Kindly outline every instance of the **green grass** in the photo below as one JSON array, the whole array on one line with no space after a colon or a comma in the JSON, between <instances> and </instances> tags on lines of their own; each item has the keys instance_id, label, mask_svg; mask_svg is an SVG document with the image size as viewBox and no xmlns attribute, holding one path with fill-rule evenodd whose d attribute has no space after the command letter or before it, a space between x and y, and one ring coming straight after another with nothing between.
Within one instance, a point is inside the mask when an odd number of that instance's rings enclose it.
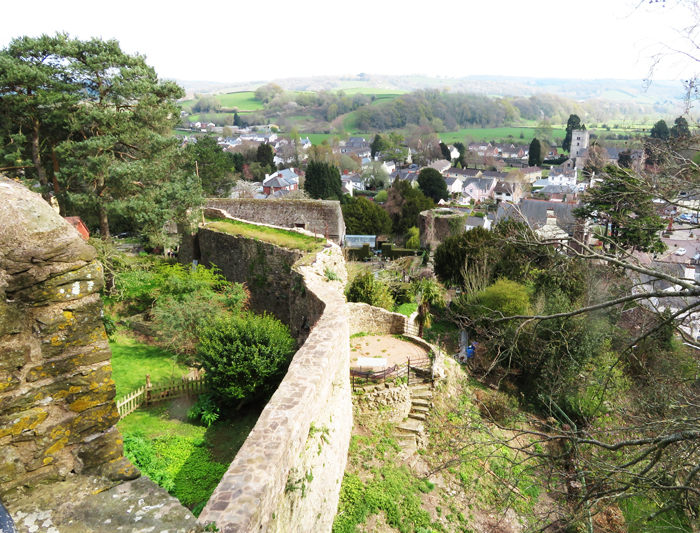
<instances>
[{"instance_id":1,"label":"green grass","mask_svg":"<svg viewBox=\"0 0 700 533\"><path fill-rule=\"evenodd\" d=\"M406 316L409 316L417 310L419 304L413 303L404 303L394 309L394 313L395 312L402 314Z\"/></svg>"},{"instance_id":2,"label":"green grass","mask_svg":"<svg viewBox=\"0 0 700 533\"><path fill-rule=\"evenodd\" d=\"M392 427L385 427L373 432L371 436L352 436L348 458L349 465L342 482L338 511L332 529L333 533L351 533L356 531L357 525L364 523L369 516L383 513L388 525L402 532L427 531L445 531L440 523L433 523L429 512L422 507L421 494L428 493L434 489L435 485L427 480L420 478L405 466L396 464L395 459L400 447L391 435Z\"/></svg>"},{"instance_id":3,"label":"green grass","mask_svg":"<svg viewBox=\"0 0 700 533\"><path fill-rule=\"evenodd\" d=\"M173 402L159 404L138 410L118 423L118 428L124 437L125 453L144 473L180 500L182 504L193 510L193 514L198 515L259 418L259 410L245 413L232 420L223 420L207 428L186 422L186 412L189 405L184 398Z\"/></svg>"},{"instance_id":4,"label":"green grass","mask_svg":"<svg viewBox=\"0 0 700 533\"><path fill-rule=\"evenodd\" d=\"M677 510L661 514L652 521L647 522L648 516L660 509L653 501L640 497L635 497L618 502L619 506L622 511L625 518L628 533L675 533L687 531L688 532L692 531L686 516L681 512Z\"/></svg>"},{"instance_id":5,"label":"green grass","mask_svg":"<svg viewBox=\"0 0 700 533\"><path fill-rule=\"evenodd\" d=\"M263 108L263 105L261 101L255 99L253 91L247 91L243 92L238 92L212 95L219 100L223 108L232 108L236 107L240 110L248 111L259 110ZM195 100L190 100L182 102L181 105L191 105L197 102Z\"/></svg>"},{"instance_id":6,"label":"green grass","mask_svg":"<svg viewBox=\"0 0 700 533\"><path fill-rule=\"evenodd\" d=\"M174 354L160 348L141 343L123 333L117 333L113 341L109 341L112 352L112 377L116 385L116 394L118 398L144 385L146 381L145 375L150 374L152 383L162 382L171 379L179 379L190 371L187 367L176 362Z\"/></svg>"},{"instance_id":7,"label":"green grass","mask_svg":"<svg viewBox=\"0 0 700 533\"><path fill-rule=\"evenodd\" d=\"M296 249L308 253L321 250L326 241L322 238L316 238L293 231L254 225L232 220L220 220L218 221L209 223L206 227L212 229L235 235L239 235L250 238L253 238L279 246L291 249Z\"/></svg>"},{"instance_id":8,"label":"green grass","mask_svg":"<svg viewBox=\"0 0 700 533\"><path fill-rule=\"evenodd\" d=\"M501 127L488 129L476 128L461 129L457 132L445 132L440 134L441 140L448 144L457 141L463 141L469 135L474 141L485 140L489 141L493 140L508 139L515 144L519 144L528 145L534 136L535 128L525 127ZM553 128L553 137L564 139L565 133L564 129ZM524 138L520 138L520 133L523 133Z\"/></svg>"}]
</instances>

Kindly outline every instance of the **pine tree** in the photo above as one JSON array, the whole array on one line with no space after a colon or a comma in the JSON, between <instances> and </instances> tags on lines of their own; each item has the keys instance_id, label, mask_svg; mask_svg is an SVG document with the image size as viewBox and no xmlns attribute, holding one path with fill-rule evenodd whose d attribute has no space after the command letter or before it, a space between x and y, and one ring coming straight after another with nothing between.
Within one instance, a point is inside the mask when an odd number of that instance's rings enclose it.
<instances>
[{"instance_id":1,"label":"pine tree","mask_svg":"<svg viewBox=\"0 0 700 533\"><path fill-rule=\"evenodd\" d=\"M562 143L562 149L565 151L570 151L571 145L572 135L573 131L578 130L585 129L585 125L582 129L580 118L578 115L572 114L569 118L567 122L566 130L566 134L564 139Z\"/></svg>"},{"instance_id":2,"label":"pine tree","mask_svg":"<svg viewBox=\"0 0 700 533\"><path fill-rule=\"evenodd\" d=\"M308 166L305 177L304 188L311 198L318 199L324 199L341 200L342 196L342 186L339 169L333 165L323 162L311 161Z\"/></svg>"},{"instance_id":3,"label":"pine tree","mask_svg":"<svg viewBox=\"0 0 700 533\"><path fill-rule=\"evenodd\" d=\"M533 138L529 148L528 164L531 166L539 166L542 162L541 146L540 142L537 138Z\"/></svg>"}]
</instances>

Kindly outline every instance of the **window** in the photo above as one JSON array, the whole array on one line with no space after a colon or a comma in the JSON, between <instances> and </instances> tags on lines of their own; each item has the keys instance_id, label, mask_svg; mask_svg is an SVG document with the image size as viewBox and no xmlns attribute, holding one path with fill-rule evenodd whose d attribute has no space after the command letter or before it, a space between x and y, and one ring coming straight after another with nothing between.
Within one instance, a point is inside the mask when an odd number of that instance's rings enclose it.
<instances>
[{"instance_id":1,"label":"window","mask_svg":"<svg viewBox=\"0 0 700 533\"><path fill-rule=\"evenodd\" d=\"M306 228L306 224L302 223L295 223L295 228L305 229Z\"/></svg>"}]
</instances>

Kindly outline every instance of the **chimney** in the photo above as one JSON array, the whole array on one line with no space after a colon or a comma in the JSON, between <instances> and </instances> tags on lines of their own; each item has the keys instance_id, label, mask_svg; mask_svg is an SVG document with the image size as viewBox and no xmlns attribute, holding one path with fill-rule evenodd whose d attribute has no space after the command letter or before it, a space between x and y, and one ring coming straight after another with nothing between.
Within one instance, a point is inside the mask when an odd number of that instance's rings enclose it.
<instances>
[{"instance_id":1,"label":"chimney","mask_svg":"<svg viewBox=\"0 0 700 533\"><path fill-rule=\"evenodd\" d=\"M547 209L547 220L546 224L549 225L556 225L557 222L557 218L555 213L553 209Z\"/></svg>"},{"instance_id":2,"label":"chimney","mask_svg":"<svg viewBox=\"0 0 700 533\"><path fill-rule=\"evenodd\" d=\"M350 170L346 169L344 171L343 169L343 174L345 175L349 175L349 171Z\"/></svg>"}]
</instances>

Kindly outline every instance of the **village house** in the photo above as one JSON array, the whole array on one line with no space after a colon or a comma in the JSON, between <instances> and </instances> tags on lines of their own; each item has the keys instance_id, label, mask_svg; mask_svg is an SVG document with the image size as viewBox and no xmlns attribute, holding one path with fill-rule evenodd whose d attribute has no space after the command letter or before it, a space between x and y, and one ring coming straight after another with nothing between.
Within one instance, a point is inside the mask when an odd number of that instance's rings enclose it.
<instances>
[{"instance_id":1,"label":"village house","mask_svg":"<svg viewBox=\"0 0 700 533\"><path fill-rule=\"evenodd\" d=\"M451 195L455 195L461 193L463 185L462 179L458 178L444 178L447 186L447 190Z\"/></svg>"},{"instance_id":2,"label":"village house","mask_svg":"<svg viewBox=\"0 0 700 533\"><path fill-rule=\"evenodd\" d=\"M498 149L490 143L481 141L483 142L473 142L469 144L468 149L471 151L476 152L480 156L489 156L498 157L499 153Z\"/></svg>"},{"instance_id":3,"label":"village house","mask_svg":"<svg viewBox=\"0 0 700 533\"><path fill-rule=\"evenodd\" d=\"M282 177L277 176L266 179L263 183L263 193L266 195L271 195L280 191L292 191L298 189L298 183L291 182Z\"/></svg>"},{"instance_id":4,"label":"village house","mask_svg":"<svg viewBox=\"0 0 700 533\"><path fill-rule=\"evenodd\" d=\"M462 204L468 204L472 200L475 202L480 202L488 198L492 198L495 187L498 182L498 180L490 178L471 178L464 181L462 191L462 195L459 201Z\"/></svg>"},{"instance_id":5,"label":"village house","mask_svg":"<svg viewBox=\"0 0 700 533\"><path fill-rule=\"evenodd\" d=\"M479 169L460 169L455 167L451 167L442 175L446 178L459 178L463 180L470 178L476 178L482 176L482 171Z\"/></svg>"},{"instance_id":6,"label":"village house","mask_svg":"<svg viewBox=\"0 0 700 533\"><path fill-rule=\"evenodd\" d=\"M440 159L433 162L427 167L437 170L442 176L451 166L451 162L444 159Z\"/></svg>"},{"instance_id":7,"label":"village house","mask_svg":"<svg viewBox=\"0 0 700 533\"><path fill-rule=\"evenodd\" d=\"M550 184L538 191L538 194L544 195L547 200L555 202L572 202L577 201L579 191L578 186L564 185L556 185Z\"/></svg>"},{"instance_id":8,"label":"village house","mask_svg":"<svg viewBox=\"0 0 700 533\"><path fill-rule=\"evenodd\" d=\"M494 198L498 204L503 201L507 202L518 203L523 196L523 189L521 183L507 182L503 182L499 181L496 185L493 192Z\"/></svg>"}]
</instances>

